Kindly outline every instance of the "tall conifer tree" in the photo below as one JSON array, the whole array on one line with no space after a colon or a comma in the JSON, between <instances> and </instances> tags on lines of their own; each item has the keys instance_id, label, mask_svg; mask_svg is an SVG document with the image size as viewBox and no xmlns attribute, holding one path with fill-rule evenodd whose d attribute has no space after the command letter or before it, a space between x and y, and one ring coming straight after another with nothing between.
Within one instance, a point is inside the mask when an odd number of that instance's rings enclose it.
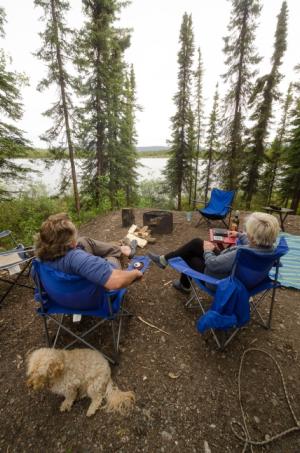
<instances>
[{"instance_id":1,"label":"tall conifer tree","mask_svg":"<svg viewBox=\"0 0 300 453\"><path fill-rule=\"evenodd\" d=\"M278 16L277 26L275 34L274 52L272 58L272 67L270 73L258 79L250 100L250 106L256 104L254 111L251 118L255 123L250 133L250 145L247 151L248 155L245 162L245 179L243 184L246 207L250 208L252 199L257 190L260 170L264 161L265 141L268 134L268 127L272 114L272 105L273 101L278 99L279 95L278 90L278 85L282 78L282 76L279 71L284 53L286 49L287 27L287 15L288 13L286 0L282 4L280 13Z\"/></svg>"},{"instance_id":2,"label":"tall conifer tree","mask_svg":"<svg viewBox=\"0 0 300 453\"><path fill-rule=\"evenodd\" d=\"M268 207L272 201L272 197L273 191L276 185L277 178L282 171L277 172L284 157L284 151L287 145L288 123L291 105L293 100L292 91L292 84L289 84L288 91L284 102L282 115L275 139L274 140L270 149L266 153L266 159L265 168L261 180L261 184L262 192L265 196L265 202Z\"/></svg>"},{"instance_id":3,"label":"tall conifer tree","mask_svg":"<svg viewBox=\"0 0 300 453\"><path fill-rule=\"evenodd\" d=\"M126 3L116 0L83 0L84 11L86 18L86 23L78 35L76 63L79 71L78 86L78 93L82 99L82 105L79 110L78 121L82 145L88 152L88 158L86 162L84 180L89 193L97 204L101 201L101 191L109 193L111 203L114 204L114 194L120 187L120 166L124 159L120 154L122 150L121 139L121 129L125 84L126 84L125 65L123 59L124 50L130 45L128 30L114 27L114 23L122 7Z\"/></svg>"},{"instance_id":4,"label":"tall conifer tree","mask_svg":"<svg viewBox=\"0 0 300 453\"><path fill-rule=\"evenodd\" d=\"M283 159L285 164L284 168L283 177L281 183L281 193L286 201L291 200L290 208L297 211L300 201L300 82L294 84L296 92L296 97L294 105L291 111L291 129L289 135L289 143L285 150ZM295 68L300 73L300 64Z\"/></svg>"},{"instance_id":5,"label":"tall conifer tree","mask_svg":"<svg viewBox=\"0 0 300 453\"><path fill-rule=\"evenodd\" d=\"M202 137L203 125L203 100L202 87L203 71L203 67L201 53L200 48L198 48L198 55L197 68L195 72L195 97L196 101L195 112L195 118L196 140L195 168L193 200L194 198L194 208L196 201L197 197L198 175L199 162L201 142Z\"/></svg>"},{"instance_id":6,"label":"tall conifer tree","mask_svg":"<svg viewBox=\"0 0 300 453\"><path fill-rule=\"evenodd\" d=\"M172 193L177 195L177 207L180 211L182 204L182 192L184 187L184 183L190 176L190 162L191 156L188 141L188 131L190 124L191 98L192 68L194 49L194 38L192 26L192 16L185 13L182 21L179 40L180 48L178 55L178 63L179 67L178 74L178 90L173 99L176 107L176 112L172 119L172 135L170 151L170 157L166 165L165 175Z\"/></svg>"},{"instance_id":7,"label":"tall conifer tree","mask_svg":"<svg viewBox=\"0 0 300 453\"><path fill-rule=\"evenodd\" d=\"M80 211L80 204L77 181L74 146L72 136L72 130L71 117L73 106L70 91L70 86L72 86L72 78L66 68L66 60L70 58L71 50L70 37L71 31L66 25L65 20L65 16L70 7L68 0L35 0L35 5L40 6L43 10L43 15L41 18L45 23L45 30L40 35L42 39L42 47L36 54L38 58L46 62L48 69L47 76L39 83L39 89L44 90L53 85L58 88L59 93L59 97L52 107L45 112L45 115L49 117L53 120L53 126L45 133L43 138L49 144L53 151L60 152L65 149L65 143L67 144L72 178L75 206L78 214ZM58 141L61 137L62 142L57 146Z\"/></svg>"},{"instance_id":8,"label":"tall conifer tree","mask_svg":"<svg viewBox=\"0 0 300 453\"><path fill-rule=\"evenodd\" d=\"M257 54L254 45L255 33L257 26L257 18L260 12L261 8L259 0L232 0L232 9L230 21L228 28L230 34L224 38L224 52L226 57L225 62L228 71L223 75L224 80L229 84L229 90L226 95L225 102L227 114L227 118L224 159L222 171L223 175L223 185L230 190L237 189L240 172L240 164L243 158L242 153L243 149L244 127L244 121L246 106L250 96L253 78L257 73L256 67L260 59Z\"/></svg>"},{"instance_id":9,"label":"tall conifer tree","mask_svg":"<svg viewBox=\"0 0 300 453\"><path fill-rule=\"evenodd\" d=\"M4 50L1 47L0 52L0 113L1 111L0 126L0 198L8 198L13 190L8 190L5 184L13 181L17 178L22 176L29 169L23 168L10 159L25 156L29 146L29 142L25 139L23 131L17 127L15 123L22 118L22 107L20 89L21 85L25 83L25 77L7 68L7 61ZM5 38L4 25L6 20L4 8L0 8L0 38Z\"/></svg>"},{"instance_id":10,"label":"tall conifer tree","mask_svg":"<svg viewBox=\"0 0 300 453\"><path fill-rule=\"evenodd\" d=\"M218 84L217 84L214 96L213 105L211 113L209 117L209 121L207 133L206 143L204 156L207 161L206 169L203 172L203 181L204 197L205 203L207 202L209 189L212 178L213 171L216 167L217 161L219 160L220 140L220 122L219 101Z\"/></svg>"}]
</instances>

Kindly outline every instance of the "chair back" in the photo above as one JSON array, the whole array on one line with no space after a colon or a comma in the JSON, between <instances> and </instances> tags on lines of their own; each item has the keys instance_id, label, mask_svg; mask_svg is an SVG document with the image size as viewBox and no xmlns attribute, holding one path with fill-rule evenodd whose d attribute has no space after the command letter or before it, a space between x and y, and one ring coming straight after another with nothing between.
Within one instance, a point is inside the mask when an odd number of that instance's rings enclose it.
<instances>
[{"instance_id":1,"label":"chair back","mask_svg":"<svg viewBox=\"0 0 300 453\"><path fill-rule=\"evenodd\" d=\"M269 277L269 273L273 266L279 266L280 262L280 258L288 252L288 248L285 238L281 237L278 245L272 253L254 251L248 248L242 248L238 250L232 273L232 275L238 278L249 291L265 281L270 281ZM277 273L275 273L275 281L277 277Z\"/></svg>"},{"instance_id":2,"label":"chair back","mask_svg":"<svg viewBox=\"0 0 300 453\"><path fill-rule=\"evenodd\" d=\"M53 303L62 307L73 309L86 310L98 309L104 305L107 301L107 295L104 288L81 277L76 275L67 274L63 272L54 269L46 265L37 259L33 260L33 277L37 286L35 295L35 299L39 302L46 308Z\"/></svg>"},{"instance_id":3,"label":"chair back","mask_svg":"<svg viewBox=\"0 0 300 453\"><path fill-rule=\"evenodd\" d=\"M206 209L209 208L211 211L223 216L226 216L230 209L230 207L233 201L235 193L235 191L225 191L220 189L214 188L213 188L211 192L211 197Z\"/></svg>"}]
</instances>

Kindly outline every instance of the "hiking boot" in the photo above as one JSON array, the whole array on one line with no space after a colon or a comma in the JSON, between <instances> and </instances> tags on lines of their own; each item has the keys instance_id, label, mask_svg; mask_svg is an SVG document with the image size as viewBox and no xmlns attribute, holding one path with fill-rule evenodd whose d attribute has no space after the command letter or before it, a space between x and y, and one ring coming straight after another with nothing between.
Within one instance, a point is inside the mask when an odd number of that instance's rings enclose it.
<instances>
[{"instance_id":1,"label":"hiking boot","mask_svg":"<svg viewBox=\"0 0 300 453\"><path fill-rule=\"evenodd\" d=\"M177 290L185 294L189 294L191 292L191 288L190 287L188 288L182 285L183 284L179 281L181 280L175 280L172 282L172 286Z\"/></svg>"},{"instance_id":2,"label":"hiking boot","mask_svg":"<svg viewBox=\"0 0 300 453\"><path fill-rule=\"evenodd\" d=\"M161 257L158 255L154 254L150 252L146 255L148 255L152 262L156 264L159 268L164 269L166 268L166 265L161 262Z\"/></svg>"}]
</instances>

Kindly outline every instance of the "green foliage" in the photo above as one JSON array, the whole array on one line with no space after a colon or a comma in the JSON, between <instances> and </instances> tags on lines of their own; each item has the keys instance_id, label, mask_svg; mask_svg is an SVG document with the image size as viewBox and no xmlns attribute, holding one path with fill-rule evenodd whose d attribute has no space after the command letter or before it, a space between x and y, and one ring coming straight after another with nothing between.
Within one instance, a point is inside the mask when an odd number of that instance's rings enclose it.
<instances>
[{"instance_id":1,"label":"green foliage","mask_svg":"<svg viewBox=\"0 0 300 453\"><path fill-rule=\"evenodd\" d=\"M268 135L268 127L272 114L272 107L273 101L279 99L278 85L282 78L282 76L279 71L284 53L286 49L287 27L287 4L284 0L278 18L275 36L274 50L272 58L272 67L270 73L258 80L251 99L251 105L254 109L251 119L255 125L251 128L248 150L244 163L244 178L242 186L247 201L246 205L249 209L253 195L257 192L260 174L265 158L265 141Z\"/></svg>"},{"instance_id":2,"label":"green foliage","mask_svg":"<svg viewBox=\"0 0 300 453\"><path fill-rule=\"evenodd\" d=\"M217 84L215 92L212 110L209 119L204 157L208 161L205 169L202 173L202 183L200 187L204 192L204 198L205 202L207 201L209 188L213 180L213 173L216 168L219 159L220 147L220 120L219 101L218 84Z\"/></svg>"},{"instance_id":3,"label":"green foliage","mask_svg":"<svg viewBox=\"0 0 300 453\"><path fill-rule=\"evenodd\" d=\"M252 88L252 82L253 78L257 73L256 67L260 60L255 50L254 44L257 21L261 8L259 0L232 0L232 8L230 22L228 28L229 35L224 38L224 43L225 63L227 67L227 71L223 76L225 82L229 85L225 100L226 116L225 151L222 157L223 162L222 167L222 174L223 186L228 189L237 189L240 173L243 149L244 129L244 120L246 107Z\"/></svg>"},{"instance_id":4,"label":"green foliage","mask_svg":"<svg viewBox=\"0 0 300 453\"><path fill-rule=\"evenodd\" d=\"M136 170L137 162L135 120L136 102L134 68L128 69L124 60L124 53L129 44L129 33L127 29L116 28L114 23L124 3L114 0L108 0L104 2L100 0L83 0L86 23L77 36L75 61L79 74L76 84L77 93L82 99L82 106L77 109L77 116L78 138L82 148L86 150L88 160L85 167L84 183L88 185L93 192L92 196L98 204L103 196L109 195L111 206L117 206L119 202L116 194L123 190L126 194L127 203L130 203L134 196L137 175ZM87 185L83 189L87 192Z\"/></svg>"},{"instance_id":5,"label":"green foliage","mask_svg":"<svg viewBox=\"0 0 300 453\"><path fill-rule=\"evenodd\" d=\"M139 207L144 208L148 207L166 209L174 209L174 205L168 194L165 180L155 179L157 180L143 180L139 186L138 193L138 199L136 202L136 206Z\"/></svg>"},{"instance_id":6,"label":"green foliage","mask_svg":"<svg viewBox=\"0 0 300 453\"><path fill-rule=\"evenodd\" d=\"M194 122L191 104L191 88L193 72L192 68L194 49L194 38L192 26L192 16L185 13L182 21L179 40L180 44L180 49L178 53L178 90L173 99L176 107L176 114L171 118L172 124L172 137L170 141L170 157L166 166L165 175L168 182L169 192L177 196L177 208L181 210L181 199L184 183L191 187L191 167L195 149L194 131L192 130Z\"/></svg>"},{"instance_id":7,"label":"green foliage","mask_svg":"<svg viewBox=\"0 0 300 453\"><path fill-rule=\"evenodd\" d=\"M42 40L42 45L36 56L47 64L48 70L47 75L40 82L38 88L41 91L53 86L58 89L58 98L44 114L46 116L52 119L52 125L41 138L48 144L52 153L57 157L61 157L65 155L67 146L70 162L75 203L78 214L80 210L80 205L74 156L74 149L72 137L72 129L71 118L73 107L70 89L73 85L73 78L66 69L66 61L72 54L72 47L70 43L70 37L74 33L65 25L65 15L70 7L68 0L35 0L35 5L40 6L43 10L43 14L41 18L45 23L45 27L44 32L39 34Z\"/></svg>"},{"instance_id":8,"label":"green foliage","mask_svg":"<svg viewBox=\"0 0 300 453\"><path fill-rule=\"evenodd\" d=\"M29 142L24 138L23 131L18 128L15 123L22 118L22 105L21 100L20 87L26 83L26 79L24 75L12 71L8 69L7 59L3 49L0 49L0 112L1 116L0 123L0 200L4 198L10 198L10 193L5 187L5 183L12 182L17 178L22 177L29 169L23 168L10 159L20 157L25 156L29 146ZM0 8L0 37L4 38L4 33L5 13L3 8Z\"/></svg>"},{"instance_id":9,"label":"green foliage","mask_svg":"<svg viewBox=\"0 0 300 453\"><path fill-rule=\"evenodd\" d=\"M297 211L300 201L300 83L298 82L295 86L298 94L291 112L291 127L288 144L286 145L283 156L283 167L281 183L281 194L284 200L287 201L291 198L291 208ZM296 70L300 71L300 66L298 66Z\"/></svg>"}]
</instances>

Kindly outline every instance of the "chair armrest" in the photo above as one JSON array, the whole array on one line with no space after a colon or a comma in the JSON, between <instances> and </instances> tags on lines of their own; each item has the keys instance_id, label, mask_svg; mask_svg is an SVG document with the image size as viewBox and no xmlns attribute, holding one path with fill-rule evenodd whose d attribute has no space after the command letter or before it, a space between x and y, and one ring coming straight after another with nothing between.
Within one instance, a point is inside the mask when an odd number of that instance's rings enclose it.
<instances>
[{"instance_id":1,"label":"chair armrest","mask_svg":"<svg viewBox=\"0 0 300 453\"><path fill-rule=\"evenodd\" d=\"M221 280L216 279L205 274L199 272L193 269L182 259L178 257L169 260L168 263L170 266L179 272L184 274L196 280L204 281L205 282L214 285L218 286L220 284Z\"/></svg>"},{"instance_id":2,"label":"chair armrest","mask_svg":"<svg viewBox=\"0 0 300 453\"><path fill-rule=\"evenodd\" d=\"M9 230L3 230L5 231L1 231L0 234L0 238L6 237L10 235L11 233L11 231Z\"/></svg>"}]
</instances>

